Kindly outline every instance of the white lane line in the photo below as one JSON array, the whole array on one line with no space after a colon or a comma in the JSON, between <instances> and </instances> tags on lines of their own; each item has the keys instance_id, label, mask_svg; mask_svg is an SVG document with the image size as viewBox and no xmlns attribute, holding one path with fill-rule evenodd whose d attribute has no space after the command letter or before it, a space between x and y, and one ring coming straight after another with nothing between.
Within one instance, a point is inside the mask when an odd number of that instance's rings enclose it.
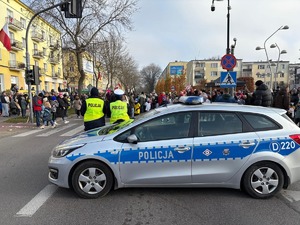
<instances>
[{"instance_id":1,"label":"white lane line","mask_svg":"<svg viewBox=\"0 0 300 225\"><path fill-rule=\"evenodd\" d=\"M29 202L18 212L16 213L15 217L32 217L37 210L55 193L58 188L56 185L50 184L49 184L41 191Z\"/></svg>"},{"instance_id":2,"label":"white lane line","mask_svg":"<svg viewBox=\"0 0 300 225\"><path fill-rule=\"evenodd\" d=\"M61 135L62 136L72 136L80 132L84 131L84 126L80 126L72 130Z\"/></svg>"},{"instance_id":3,"label":"white lane line","mask_svg":"<svg viewBox=\"0 0 300 225\"><path fill-rule=\"evenodd\" d=\"M26 132L22 133L12 136L13 137L23 137L36 133L43 131L39 128L35 129L37 130L33 130Z\"/></svg>"},{"instance_id":4,"label":"white lane line","mask_svg":"<svg viewBox=\"0 0 300 225\"><path fill-rule=\"evenodd\" d=\"M48 137L48 136L58 132L69 128L76 125L77 124L69 124L67 125L62 127L56 128L51 128L51 130L45 133L38 135L36 136L41 137Z\"/></svg>"},{"instance_id":5,"label":"white lane line","mask_svg":"<svg viewBox=\"0 0 300 225\"><path fill-rule=\"evenodd\" d=\"M291 202L293 202L300 201L300 191L282 190L284 191L281 191L281 193L283 196L284 197Z\"/></svg>"}]
</instances>

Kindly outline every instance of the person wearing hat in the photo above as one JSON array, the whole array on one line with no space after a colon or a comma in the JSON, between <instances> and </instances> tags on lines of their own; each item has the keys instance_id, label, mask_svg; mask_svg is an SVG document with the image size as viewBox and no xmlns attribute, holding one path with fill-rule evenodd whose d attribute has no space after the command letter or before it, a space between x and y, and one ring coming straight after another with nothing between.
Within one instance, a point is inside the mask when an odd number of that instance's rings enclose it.
<instances>
[{"instance_id":1,"label":"person wearing hat","mask_svg":"<svg viewBox=\"0 0 300 225\"><path fill-rule=\"evenodd\" d=\"M251 99L252 105L256 105L261 106L268 107L272 106L273 99L271 90L268 87L262 80L255 81L256 89L253 94Z\"/></svg>"},{"instance_id":2,"label":"person wearing hat","mask_svg":"<svg viewBox=\"0 0 300 225\"><path fill-rule=\"evenodd\" d=\"M130 116L130 109L128 104L124 101L122 101L122 98L124 94L124 91L120 89L115 89L117 90L114 90L115 99L116 99L115 101L110 103L109 111L107 112L109 118L110 116L110 123L112 124L121 122L126 121L130 119L129 114Z\"/></svg>"},{"instance_id":3,"label":"person wearing hat","mask_svg":"<svg viewBox=\"0 0 300 225\"><path fill-rule=\"evenodd\" d=\"M100 127L105 125L105 109L104 102L103 100L99 98L99 92L97 88L93 87L90 92L90 97L83 101L81 108L81 115L83 116L84 120L85 131L87 131L95 128Z\"/></svg>"}]
</instances>

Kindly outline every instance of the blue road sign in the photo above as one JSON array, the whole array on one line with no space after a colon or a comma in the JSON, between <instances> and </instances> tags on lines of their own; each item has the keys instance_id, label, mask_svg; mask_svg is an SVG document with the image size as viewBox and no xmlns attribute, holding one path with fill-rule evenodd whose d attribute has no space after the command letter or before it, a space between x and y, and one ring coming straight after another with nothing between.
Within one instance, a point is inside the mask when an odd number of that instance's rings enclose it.
<instances>
[{"instance_id":1,"label":"blue road sign","mask_svg":"<svg viewBox=\"0 0 300 225\"><path fill-rule=\"evenodd\" d=\"M229 71L225 72L221 72L220 81L220 87L224 88L235 87L236 87L237 83L236 76L237 76L237 72L235 71Z\"/></svg>"},{"instance_id":2,"label":"blue road sign","mask_svg":"<svg viewBox=\"0 0 300 225\"><path fill-rule=\"evenodd\" d=\"M224 55L221 59L221 62L222 68L228 70L232 70L236 65L236 59L234 55L230 54L228 54Z\"/></svg>"}]
</instances>

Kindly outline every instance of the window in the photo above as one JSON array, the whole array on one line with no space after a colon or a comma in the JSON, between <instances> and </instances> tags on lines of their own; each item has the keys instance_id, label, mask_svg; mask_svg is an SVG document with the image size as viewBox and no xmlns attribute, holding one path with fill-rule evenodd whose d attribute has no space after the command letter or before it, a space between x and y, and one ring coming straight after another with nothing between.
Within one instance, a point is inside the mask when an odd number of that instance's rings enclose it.
<instances>
[{"instance_id":1,"label":"window","mask_svg":"<svg viewBox=\"0 0 300 225\"><path fill-rule=\"evenodd\" d=\"M43 67L45 72L47 72L48 68L47 70L47 62L46 64L45 62Z\"/></svg>"},{"instance_id":2,"label":"window","mask_svg":"<svg viewBox=\"0 0 300 225\"><path fill-rule=\"evenodd\" d=\"M24 18L20 18L20 20L22 28L26 29L26 20Z\"/></svg>"},{"instance_id":3,"label":"window","mask_svg":"<svg viewBox=\"0 0 300 225\"><path fill-rule=\"evenodd\" d=\"M46 56L46 48L43 47L43 55Z\"/></svg>"},{"instance_id":4,"label":"window","mask_svg":"<svg viewBox=\"0 0 300 225\"><path fill-rule=\"evenodd\" d=\"M221 135L239 133L243 131L243 129L242 122L235 113L227 112L199 112L198 119L199 117L198 128L198 136L206 136Z\"/></svg>"},{"instance_id":5,"label":"window","mask_svg":"<svg viewBox=\"0 0 300 225\"><path fill-rule=\"evenodd\" d=\"M284 78L284 73L280 73L279 76L280 78Z\"/></svg>"},{"instance_id":6,"label":"window","mask_svg":"<svg viewBox=\"0 0 300 225\"><path fill-rule=\"evenodd\" d=\"M14 16L13 15L13 11L12 11L8 9L7 8L7 13L8 17L13 18Z\"/></svg>"},{"instance_id":7,"label":"window","mask_svg":"<svg viewBox=\"0 0 300 225\"><path fill-rule=\"evenodd\" d=\"M212 77L217 76L218 76L218 72L216 71L211 71L211 75Z\"/></svg>"},{"instance_id":8,"label":"window","mask_svg":"<svg viewBox=\"0 0 300 225\"><path fill-rule=\"evenodd\" d=\"M255 114L244 114L245 119L249 122L249 124L256 130L254 131L271 130L280 129L279 125L277 125L277 123L269 118L263 115Z\"/></svg>"},{"instance_id":9,"label":"window","mask_svg":"<svg viewBox=\"0 0 300 225\"><path fill-rule=\"evenodd\" d=\"M211 63L211 68L218 68L218 63Z\"/></svg>"},{"instance_id":10,"label":"window","mask_svg":"<svg viewBox=\"0 0 300 225\"><path fill-rule=\"evenodd\" d=\"M45 89L46 91L50 91L49 86L49 82L45 81Z\"/></svg>"},{"instance_id":11,"label":"window","mask_svg":"<svg viewBox=\"0 0 300 225\"><path fill-rule=\"evenodd\" d=\"M24 38L22 38L22 44L23 48L26 48L26 39Z\"/></svg>"},{"instance_id":12,"label":"window","mask_svg":"<svg viewBox=\"0 0 300 225\"><path fill-rule=\"evenodd\" d=\"M285 64L281 64L281 69L285 70L283 69L285 69Z\"/></svg>"},{"instance_id":13,"label":"window","mask_svg":"<svg viewBox=\"0 0 300 225\"><path fill-rule=\"evenodd\" d=\"M134 128L133 127L133 132L137 137L139 142L151 141L162 140L174 139L183 138L187 138L189 134L190 126L191 122L192 114L191 112L184 112L182 113L176 113L162 116L154 119L150 121L144 123Z\"/></svg>"},{"instance_id":14,"label":"window","mask_svg":"<svg viewBox=\"0 0 300 225\"><path fill-rule=\"evenodd\" d=\"M72 65L69 69L70 72L74 72L74 67Z\"/></svg>"},{"instance_id":15,"label":"window","mask_svg":"<svg viewBox=\"0 0 300 225\"><path fill-rule=\"evenodd\" d=\"M265 65L258 65L258 69L265 69Z\"/></svg>"}]
</instances>

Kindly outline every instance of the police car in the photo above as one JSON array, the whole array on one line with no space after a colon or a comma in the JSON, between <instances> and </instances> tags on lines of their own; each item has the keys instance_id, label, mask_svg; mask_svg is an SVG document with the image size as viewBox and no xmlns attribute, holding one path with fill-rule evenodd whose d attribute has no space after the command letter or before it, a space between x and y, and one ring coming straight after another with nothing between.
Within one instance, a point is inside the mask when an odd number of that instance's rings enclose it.
<instances>
[{"instance_id":1,"label":"police car","mask_svg":"<svg viewBox=\"0 0 300 225\"><path fill-rule=\"evenodd\" d=\"M49 159L49 181L61 187L72 188L82 198L95 198L103 196L113 189L129 187L218 187L240 189L255 198L265 199L273 196L282 189L300 180L300 129L285 115L286 111L282 109L221 103L201 103L201 98L193 97L187 97L180 100L186 104L173 104L155 109L141 115L139 119L106 126L79 134L63 142L54 148Z\"/></svg>"}]
</instances>

